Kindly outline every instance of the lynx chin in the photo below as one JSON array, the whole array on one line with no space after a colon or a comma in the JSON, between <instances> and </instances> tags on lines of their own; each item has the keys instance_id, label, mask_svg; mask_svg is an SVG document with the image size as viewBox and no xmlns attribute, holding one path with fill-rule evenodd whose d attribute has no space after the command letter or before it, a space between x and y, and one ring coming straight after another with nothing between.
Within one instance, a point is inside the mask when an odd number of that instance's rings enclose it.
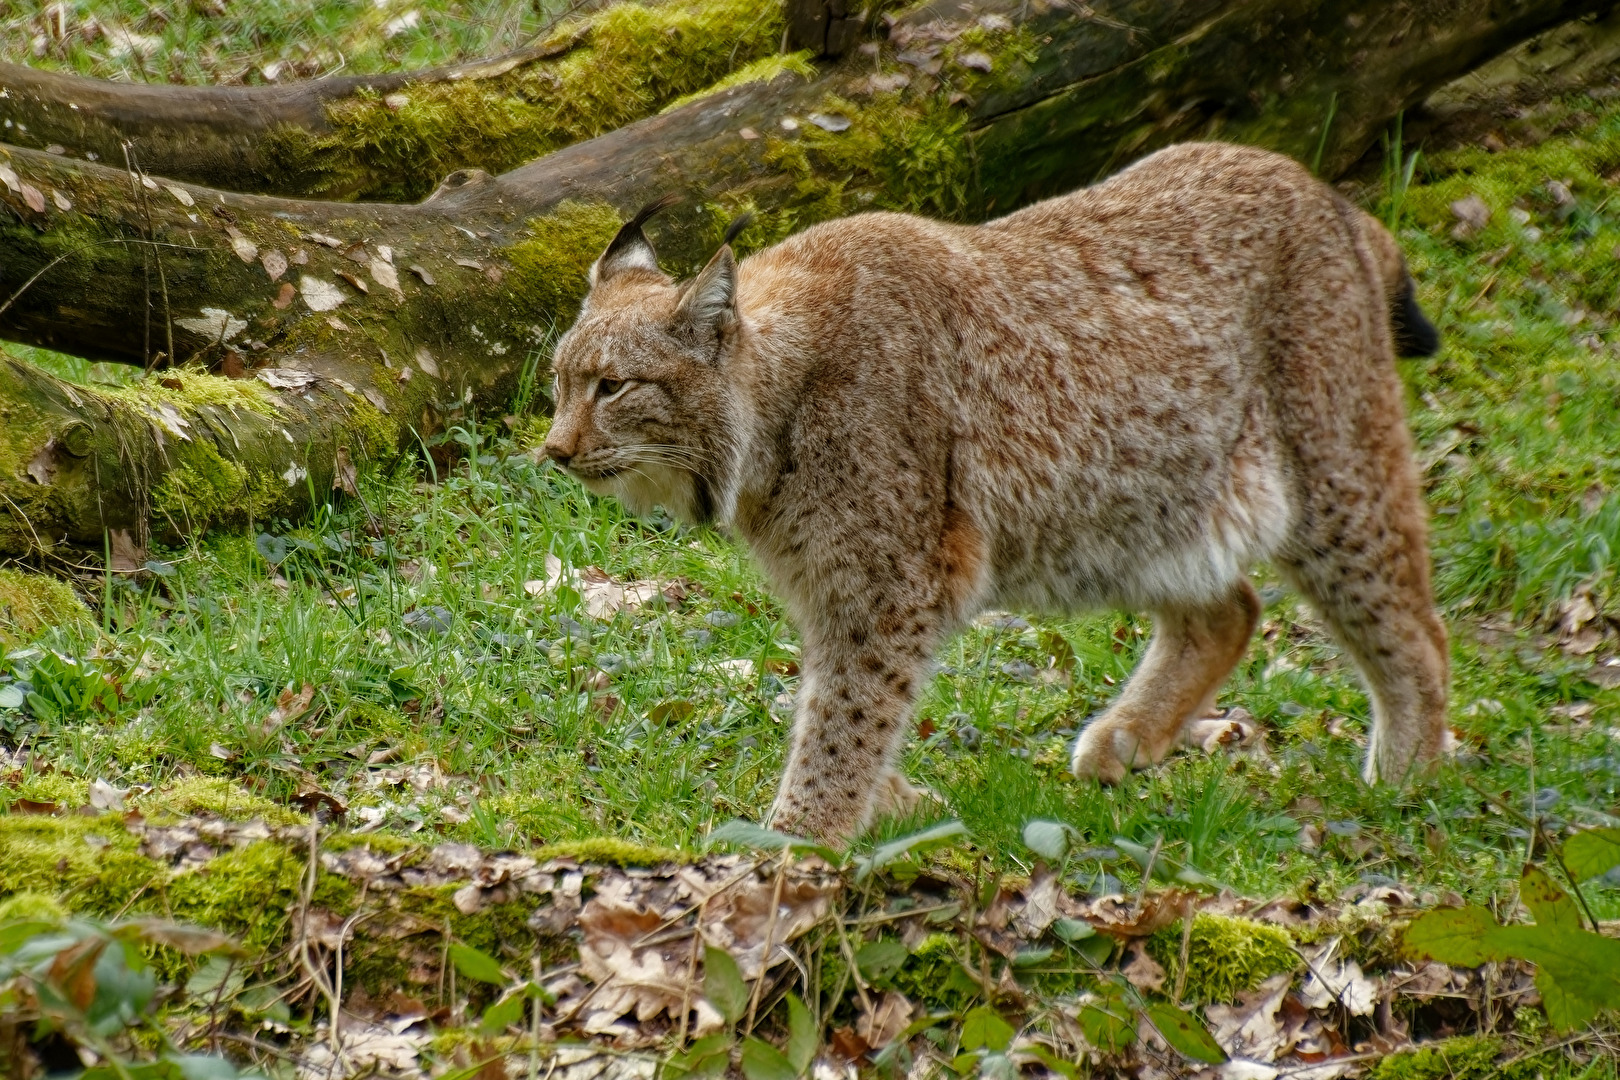
<instances>
[{"instance_id":1,"label":"lynx chin","mask_svg":"<svg viewBox=\"0 0 1620 1080\"><path fill-rule=\"evenodd\" d=\"M1208 142L1166 148L1100 184L974 227L881 212L820 224L739 263L726 243L693 280L678 284L661 271L642 227L658 203L625 226L592 268L588 301L555 352L556 414L544 451L588 487L642 512L659 503L687 522L718 521L746 541L802 633L802 679L786 769L772 814L774 828L835 841L853 837L875 812L909 808L918 795L892 768L935 649L976 613L992 606L1061 613L1103 608L1151 611L1156 629L1142 664L1110 707L1084 728L1072 752L1075 774L1108 782L1162 760L1242 658L1262 608L1246 571L1266 559L1313 605L1366 680L1373 712L1365 776L1398 783L1440 751L1446 732L1447 636L1432 602L1424 509L1394 358L1433 353L1438 335L1417 307L1401 254L1387 231L1287 157Z\"/></svg>"}]
</instances>

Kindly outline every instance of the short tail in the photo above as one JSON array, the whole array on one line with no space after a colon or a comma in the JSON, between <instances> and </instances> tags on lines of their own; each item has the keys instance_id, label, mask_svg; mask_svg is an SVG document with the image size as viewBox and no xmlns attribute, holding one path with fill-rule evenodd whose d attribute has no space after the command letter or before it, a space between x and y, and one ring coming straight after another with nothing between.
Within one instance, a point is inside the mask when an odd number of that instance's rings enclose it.
<instances>
[{"instance_id":1,"label":"short tail","mask_svg":"<svg viewBox=\"0 0 1620 1080\"><path fill-rule=\"evenodd\" d=\"M1421 309L1416 298L1414 281L1404 272L1391 304L1390 317L1396 356L1404 358L1432 357L1439 350L1440 338L1438 330Z\"/></svg>"},{"instance_id":2,"label":"short tail","mask_svg":"<svg viewBox=\"0 0 1620 1080\"><path fill-rule=\"evenodd\" d=\"M1335 192L1341 213L1355 222L1363 256L1372 263L1369 268L1381 283L1387 300L1395 356L1403 358L1429 357L1437 353L1440 343L1440 333L1417 304L1414 282L1407 270L1404 258L1393 236L1376 218L1354 207Z\"/></svg>"}]
</instances>

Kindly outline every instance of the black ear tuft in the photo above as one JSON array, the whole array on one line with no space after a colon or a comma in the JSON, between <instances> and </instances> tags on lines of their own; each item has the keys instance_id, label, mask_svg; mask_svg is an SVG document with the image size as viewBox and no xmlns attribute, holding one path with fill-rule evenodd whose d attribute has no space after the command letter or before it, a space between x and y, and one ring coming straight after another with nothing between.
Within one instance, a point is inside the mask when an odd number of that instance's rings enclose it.
<instances>
[{"instance_id":1,"label":"black ear tuft","mask_svg":"<svg viewBox=\"0 0 1620 1080\"><path fill-rule=\"evenodd\" d=\"M746 212L737 218L729 225L724 234L721 246L732 244L740 234L752 223L754 216L752 212Z\"/></svg>"},{"instance_id":2,"label":"black ear tuft","mask_svg":"<svg viewBox=\"0 0 1620 1080\"><path fill-rule=\"evenodd\" d=\"M644 224L657 214L682 200L682 195L670 193L645 206L629 221L621 228L602 255L602 262L610 260L615 255L630 247L638 245L652 247L642 231Z\"/></svg>"}]
</instances>

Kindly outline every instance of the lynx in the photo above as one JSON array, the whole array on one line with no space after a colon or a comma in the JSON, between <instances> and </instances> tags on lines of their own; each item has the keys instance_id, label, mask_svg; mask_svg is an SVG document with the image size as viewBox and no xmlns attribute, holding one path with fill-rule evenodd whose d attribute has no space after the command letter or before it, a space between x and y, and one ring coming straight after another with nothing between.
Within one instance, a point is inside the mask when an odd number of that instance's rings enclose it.
<instances>
[{"instance_id":1,"label":"lynx","mask_svg":"<svg viewBox=\"0 0 1620 1080\"><path fill-rule=\"evenodd\" d=\"M659 503L687 522L717 522L745 540L802 634L802 674L788 760L771 817L775 828L840 842L854 836L877 810L907 807L916 794L892 768L934 652L955 629L989 606L1053 612L1107 608L1151 611L1155 630L1142 664L1111 706L1083 729L1073 750L1073 772L1108 783L1163 759L1243 657L1262 608L1246 571L1265 559L1316 609L1367 682L1373 714L1364 775L1397 783L1440 750L1446 731L1447 637L1432 602L1424 512L1395 355L1433 353L1438 336L1416 305L1402 256L1386 230L1290 159L1255 149L1205 142L1166 148L1099 184L975 227L878 212L817 225L737 263L728 242L684 285L663 274L642 226L658 203L627 224L591 269L589 299L555 352L556 415L544 452L594 492L614 495L637 512Z\"/></svg>"}]
</instances>

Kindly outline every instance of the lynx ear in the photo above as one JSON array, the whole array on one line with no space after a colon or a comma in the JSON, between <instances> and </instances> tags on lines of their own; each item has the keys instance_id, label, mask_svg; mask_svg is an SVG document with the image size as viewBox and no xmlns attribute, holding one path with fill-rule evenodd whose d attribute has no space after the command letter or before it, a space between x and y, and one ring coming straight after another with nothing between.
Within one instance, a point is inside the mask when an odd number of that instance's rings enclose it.
<instances>
[{"instance_id":1,"label":"lynx ear","mask_svg":"<svg viewBox=\"0 0 1620 1080\"><path fill-rule=\"evenodd\" d=\"M724 336L735 323L735 292L737 276L737 265L730 246L723 245L704 268L685 288L677 307L672 329L676 335L701 342L711 341Z\"/></svg>"},{"instance_id":2,"label":"lynx ear","mask_svg":"<svg viewBox=\"0 0 1620 1080\"><path fill-rule=\"evenodd\" d=\"M680 195L670 194L644 207L628 222L619 231L602 254L590 268L589 279L592 288L617 274L630 269L642 269L660 273L655 250L645 234L642 227L650 218L680 200Z\"/></svg>"}]
</instances>

